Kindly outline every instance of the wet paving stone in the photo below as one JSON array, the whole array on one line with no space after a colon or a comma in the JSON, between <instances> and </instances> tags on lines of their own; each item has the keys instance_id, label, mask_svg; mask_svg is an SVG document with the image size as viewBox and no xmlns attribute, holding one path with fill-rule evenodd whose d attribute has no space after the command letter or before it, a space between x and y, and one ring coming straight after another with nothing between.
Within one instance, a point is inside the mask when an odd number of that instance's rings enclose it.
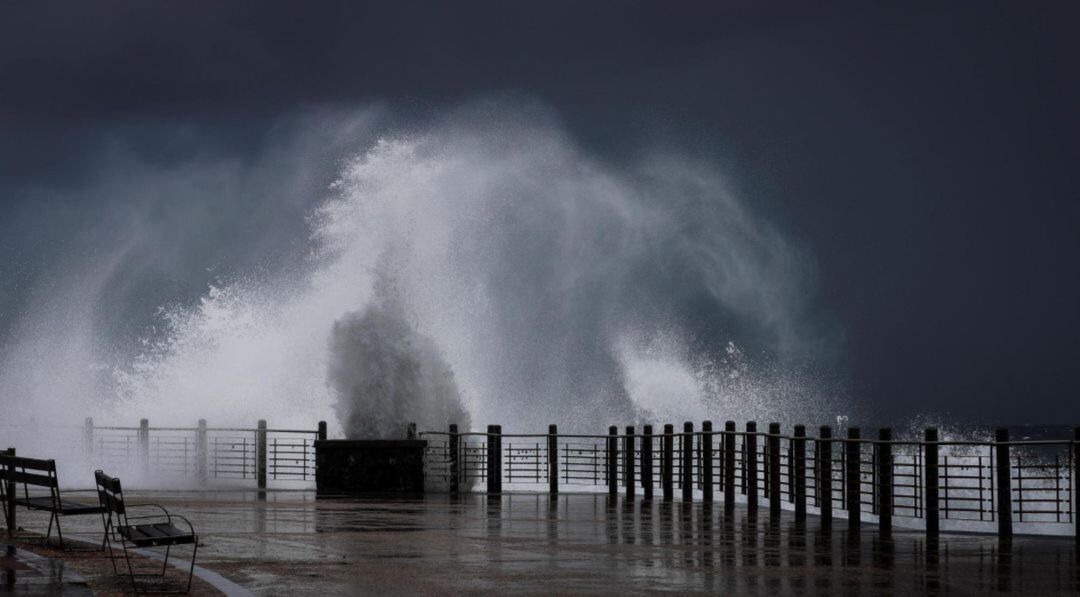
<instances>
[{"instance_id":1,"label":"wet paving stone","mask_svg":"<svg viewBox=\"0 0 1080 597\"><path fill-rule=\"evenodd\" d=\"M777 520L739 508L728 514L718 505L615 499L595 494L565 494L552 501L546 495L520 494L498 496L470 495L457 499L437 495L418 500L316 500L310 492L270 492L261 498L252 492L130 494L129 500L165 503L170 510L191 518L203 540L198 563L258 593L382 594L466 592L471 593L560 593L635 594L657 592L793 595L816 594L887 595L902 593L972 595L1001 593L1076 594L1080 589L1080 566L1072 537L1016 537L1009 543L984 535L946 535L931 543L921 532L896 529L888 539L879 537L875 525L865 524L853 535L841 521L824 530L815 518L797 524L787 511Z\"/></svg>"},{"instance_id":2,"label":"wet paving stone","mask_svg":"<svg viewBox=\"0 0 1080 597\"><path fill-rule=\"evenodd\" d=\"M0 547L0 593L19 595L55 595L88 596L93 594L82 577L75 572L61 560L44 557L9 544L3 543Z\"/></svg>"}]
</instances>

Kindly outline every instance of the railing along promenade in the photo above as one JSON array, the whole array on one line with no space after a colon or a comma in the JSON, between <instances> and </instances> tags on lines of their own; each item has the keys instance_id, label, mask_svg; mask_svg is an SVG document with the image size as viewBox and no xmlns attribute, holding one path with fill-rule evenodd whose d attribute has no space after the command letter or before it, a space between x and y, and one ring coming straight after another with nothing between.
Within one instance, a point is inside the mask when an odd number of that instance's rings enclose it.
<instances>
[{"instance_id":1,"label":"railing along promenade","mask_svg":"<svg viewBox=\"0 0 1080 597\"><path fill-rule=\"evenodd\" d=\"M452 495L476 487L493 494L503 492L503 484L557 494L565 489L604 490L612 496L641 499L721 501L729 512L739 502L752 512L767 508L771 517L791 509L798 522L815 513L825 527L842 517L853 531L864 521L877 523L883 535L891 532L894 524L924 529L932 538L944 530L995 531L1005 539L1017 531L1068 534L1070 524L1080 546L1080 525L1076 525L1076 487L1080 472L1080 428L1074 429L1072 440L1010 440L1008 429L997 429L992 441L942 441L936 429L926 429L922 441L896 441L890 429L879 429L876 438L862 436L860 428L847 428L845 437L834 437L830 426L820 427L816 438L808 435L804 426L797 425L786 435L777 422L760 431L752 421L739 431L732 420L716 431L708 420L697 430L688 421L679 432L673 426L618 429L612 425L607 435L560 434L555 424L544 434L503 434L500 425L490 425L485 432L459 432L455 424L446 431L422 431L419 437L429 440L425 468L429 483L444 486Z\"/></svg>"},{"instance_id":2,"label":"railing along promenade","mask_svg":"<svg viewBox=\"0 0 1080 597\"><path fill-rule=\"evenodd\" d=\"M59 455L78 455L67 459L82 461L90 466L153 479L176 479L194 482L201 486L217 483L253 483L259 489L266 489L269 481L300 482L301 486L315 484L315 439L326 439L326 422L319 422L317 429L289 429L269 428L265 420L259 420L254 427L210 427L203 418L193 427L151 426L147 419L141 419L139 426L99 426L87 417L83 426L6 426L0 429L0 437L10 445L25 445L36 450L20 449L20 453L33 454L41 446L42 453L56 453L52 448L60 448Z\"/></svg>"}]
</instances>

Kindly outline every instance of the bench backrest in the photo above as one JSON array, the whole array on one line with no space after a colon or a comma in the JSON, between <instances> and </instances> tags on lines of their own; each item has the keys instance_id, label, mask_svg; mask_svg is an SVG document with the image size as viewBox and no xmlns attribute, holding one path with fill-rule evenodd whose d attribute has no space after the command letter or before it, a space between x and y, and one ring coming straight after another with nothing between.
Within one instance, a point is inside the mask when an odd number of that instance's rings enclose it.
<instances>
[{"instance_id":1,"label":"bench backrest","mask_svg":"<svg viewBox=\"0 0 1080 597\"><path fill-rule=\"evenodd\" d=\"M95 479L100 503L102 507L106 509L110 517L114 514L119 518L126 515L120 479L106 475L103 471L97 470L95 473Z\"/></svg>"},{"instance_id":2,"label":"bench backrest","mask_svg":"<svg viewBox=\"0 0 1080 597\"><path fill-rule=\"evenodd\" d=\"M55 460L45 460L0 454L0 480L15 483L22 483L41 487L54 488L58 487Z\"/></svg>"},{"instance_id":3,"label":"bench backrest","mask_svg":"<svg viewBox=\"0 0 1080 597\"><path fill-rule=\"evenodd\" d=\"M23 484L23 495L26 499L30 498L29 486L34 486L47 488L54 503L54 507L59 507L60 501L55 460L50 459L46 460L22 457L0 452L0 500L16 499L14 489L8 485ZM9 496L9 489L13 490Z\"/></svg>"}]
</instances>

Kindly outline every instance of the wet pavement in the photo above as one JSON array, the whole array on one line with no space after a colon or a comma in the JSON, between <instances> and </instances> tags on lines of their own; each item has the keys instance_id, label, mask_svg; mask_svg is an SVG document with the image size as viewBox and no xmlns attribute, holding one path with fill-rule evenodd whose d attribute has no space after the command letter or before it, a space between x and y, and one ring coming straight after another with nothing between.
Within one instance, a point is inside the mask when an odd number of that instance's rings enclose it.
<instances>
[{"instance_id":1,"label":"wet pavement","mask_svg":"<svg viewBox=\"0 0 1080 597\"><path fill-rule=\"evenodd\" d=\"M835 522L831 531L822 529L816 518L797 525L786 511L778 521L740 508L728 516L721 506L617 499L595 494L564 495L553 501L545 495L518 494L493 497L470 495L457 500L435 495L423 500L316 500L310 492L271 492L262 499L254 492L204 492L196 493L130 493L129 502L156 502L192 519L202 539L197 563L257 593L384 594L464 592L477 593L640 593L662 591L784 595L821 594L876 595L917 592L980 595L996 593L1075 594L1080 590L1080 567L1073 538L1017 537L1007 544L983 535L945 535L933 544L921 532L896 530L888 540L880 538L874 525L864 524L859 533L849 534L844 520ZM101 532L84 519L78 523L87 538ZM65 520L65 535L77 531ZM31 516L19 521L33 526Z\"/></svg>"},{"instance_id":2,"label":"wet pavement","mask_svg":"<svg viewBox=\"0 0 1080 597\"><path fill-rule=\"evenodd\" d=\"M92 594L84 579L59 560L43 557L8 544L0 544L0 593L20 595L57 595L88 596Z\"/></svg>"}]
</instances>

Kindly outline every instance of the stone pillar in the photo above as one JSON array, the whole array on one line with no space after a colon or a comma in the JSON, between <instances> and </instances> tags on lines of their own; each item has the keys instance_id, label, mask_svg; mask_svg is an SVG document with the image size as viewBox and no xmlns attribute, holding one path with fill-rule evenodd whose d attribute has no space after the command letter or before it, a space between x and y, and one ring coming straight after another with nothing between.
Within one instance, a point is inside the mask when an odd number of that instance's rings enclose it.
<instances>
[{"instance_id":1,"label":"stone pillar","mask_svg":"<svg viewBox=\"0 0 1080 597\"><path fill-rule=\"evenodd\" d=\"M663 442L663 476L662 480L663 498L665 502L673 502L673 468L674 460L673 456L674 442L674 427L670 424L665 424Z\"/></svg>"},{"instance_id":2,"label":"stone pillar","mask_svg":"<svg viewBox=\"0 0 1080 597\"><path fill-rule=\"evenodd\" d=\"M644 425L641 443L641 481L643 488L645 500L652 499L654 482L653 471L653 429L652 425Z\"/></svg>"},{"instance_id":3,"label":"stone pillar","mask_svg":"<svg viewBox=\"0 0 1080 597\"><path fill-rule=\"evenodd\" d=\"M495 425L495 454L494 465L495 473L494 478L496 489L495 493L501 494L502 487L503 473L502 429L500 425Z\"/></svg>"},{"instance_id":4,"label":"stone pillar","mask_svg":"<svg viewBox=\"0 0 1080 597\"><path fill-rule=\"evenodd\" d=\"M627 499L633 500L635 496L636 475L635 474L635 428L632 426L627 426L625 430L624 445L623 464L624 486Z\"/></svg>"},{"instance_id":5,"label":"stone pillar","mask_svg":"<svg viewBox=\"0 0 1080 597\"><path fill-rule=\"evenodd\" d=\"M736 490L735 484L736 470L735 462L736 450L736 423L730 420L725 422L724 440L724 490L725 512L730 513L734 511Z\"/></svg>"},{"instance_id":6,"label":"stone pillar","mask_svg":"<svg viewBox=\"0 0 1080 597\"><path fill-rule=\"evenodd\" d=\"M747 496L747 505L749 510L756 513L758 506L757 461L757 431L756 422L751 421L746 423L744 442L743 472L744 478L744 490Z\"/></svg>"},{"instance_id":7,"label":"stone pillar","mask_svg":"<svg viewBox=\"0 0 1080 597\"><path fill-rule=\"evenodd\" d=\"M150 457L149 454L149 430L148 419L144 418L140 420L140 426L138 432L138 458L142 472L145 474L149 472Z\"/></svg>"},{"instance_id":8,"label":"stone pillar","mask_svg":"<svg viewBox=\"0 0 1080 597\"><path fill-rule=\"evenodd\" d=\"M1012 536L1011 479L1011 470L1009 436L1008 428L998 428L995 432L995 445L997 484L997 511L999 538L1009 540Z\"/></svg>"},{"instance_id":9,"label":"stone pillar","mask_svg":"<svg viewBox=\"0 0 1080 597\"><path fill-rule=\"evenodd\" d=\"M817 454L816 458L817 478L816 482L821 522L823 527L831 527L832 518L832 429L828 426L821 426L819 430L819 437L816 443Z\"/></svg>"},{"instance_id":10,"label":"stone pillar","mask_svg":"<svg viewBox=\"0 0 1080 597\"><path fill-rule=\"evenodd\" d=\"M459 461L460 455L460 437L457 424L450 424L448 431L448 443L447 448L448 452L449 482L449 492L451 496L455 496L459 495L461 478Z\"/></svg>"},{"instance_id":11,"label":"stone pillar","mask_svg":"<svg viewBox=\"0 0 1080 597\"><path fill-rule=\"evenodd\" d=\"M6 498L7 530L9 534L13 533L17 528L17 521L15 505L16 493L16 483L10 477L6 482L5 492ZM6 450L7 456L16 457L16 448L11 447ZM8 467L8 473L13 476L16 471L16 466L13 464ZM9 572L9 575L14 573Z\"/></svg>"},{"instance_id":12,"label":"stone pillar","mask_svg":"<svg viewBox=\"0 0 1080 597\"><path fill-rule=\"evenodd\" d=\"M878 471L877 478L877 487L879 526L880 532L883 537L888 537L892 529L892 514L894 498L892 444L892 429L884 428L879 430L878 458L877 467Z\"/></svg>"},{"instance_id":13,"label":"stone pillar","mask_svg":"<svg viewBox=\"0 0 1080 597\"><path fill-rule=\"evenodd\" d=\"M926 535L931 538L937 538L940 532L939 475L939 437L937 428L926 428L923 447L924 457L925 476L924 489Z\"/></svg>"},{"instance_id":14,"label":"stone pillar","mask_svg":"<svg viewBox=\"0 0 1080 597\"><path fill-rule=\"evenodd\" d=\"M209 452L208 448L207 423L205 419L199 419L196 433L196 454L197 476L200 486L205 487L208 482L208 456Z\"/></svg>"},{"instance_id":15,"label":"stone pillar","mask_svg":"<svg viewBox=\"0 0 1080 597\"><path fill-rule=\"evenodd\" d=\"M496 445L497 441L496 436L496 425L487 425L486 441L487 439L485 461L486 459L486 470L487 494L493 494L498 493L498 485L496 480L497 472L497 463L498 457Z\"/></svg>"},{"instance_id":16,"label":"stone pillar","mask_svg":"<svg viewBox=\"0 0 1080 597\"><path fill-rule=\"evenodd\" d=\"M558 430L556 424L550 424L549 427L547 441L547 454L549 490L550 495L554 496L559 493L559 487L558 446Z\"/></svg>"},{"instance_id":17,"label":"stone pillar","mask_svg":"<svg viewBox=\"0 0 1080 597\"><path fill-rule=\"evenodd\" d=\"M1073 463L1074 467L1072 484L1074 504L1073 507L1073 515L1074 531L1076 546L1080 551L1080 492L1080 456L1080 427L1075 427L1073 431Z\"/></svg>"},{"instance_id":18,"label":"stone pillar","mask_svg":"<svg viewBox=\"0 0 1080 597\"><path fill-rule=\"evenodd\" d=\"M781 495L780 438L781 428L779 423L774 422L769 424L768 435L768 460L769 464L768 473L770 516L775 519L781 515Z\"/></svg>"},{"instance_id":19,"label":"stone pillar","mask_svg":"<svg viewBox=\"0 0 1080 597\"><path fill-rule=\"evenodd\" d=\"M88 461L92 460L93 446L94 424L92 417L86 417L84 422L83 441L83 446L84 454Z\"/></svg>"},{"instance_id":20,"label":"stone pillar","mask_svg":"<svg viewBox=\"0 0 1080 597\"><path fill-rule=\"evenodd\" d=\"M714 498L713 457L713 430L711 421L704 421L702 424L702 432L700 436L700 444L702 468L701 472L703 501L709 503L713 502Z\"/></svg>"},{"instance_id":21,"label":"stone pillar","mask_svg":"<svg viewBox=\"0 0 1080 597\"><path fill-rule=\"evenodd\" d=\"M267 478L269 454L267 448L267 422L260 419L257 424L256 437L256 469L257 487L261 490L265 490L267 486Z\"/></svg>"},{"instance_id":22,"label":"stone pillar","mask_svg":"<svg viewBox=\"0 0 1080 597\"><path fill-rule=\"evenodd\" d=\"M684 423L684 433L682 437L680 484L682 492L682 501L691 503L693 496L693 423L688 421Z\"/></svg>"},{"instance_id":23,"label":"stone pillar","mask_svg":"<svg viewBox=\"0 0 1080 597\"><path fill-rule=\"evenodd\" d=\"M861 520L861 497L860 492L861 486L860 453L861 455L860 432L859 427L849 427L847 439L844 446L846 462L845 481L846 489L845 498L848 514L849 530L855 530L859 528Z\"/></svg>"},{"instance_id":24,"label":"stone pillar","mask_svg":"<svg viewBox=\"0 0 1080 597\"><path fill-rule=\"evenodd\" d=\"M607 464L607 478L609 491L609 495L614 498L618 495L617 471L618 469L618 448L617 441L618 431L616 426L610 426L607 441L607 456L606 460Z\"/></svg>"},{"instance_id":25,"label":"stone pillar","mask_svg":"<svg viewBox=\"0 0 1080 597\"><path fill-rule=\"evenodd\" d=\"M806 430L804 425L796 425L794 428L793 455L789 466L793 466L792 480L796 522L805 522L807 513L806 478Z\"/></svg>"}]
</instances>

